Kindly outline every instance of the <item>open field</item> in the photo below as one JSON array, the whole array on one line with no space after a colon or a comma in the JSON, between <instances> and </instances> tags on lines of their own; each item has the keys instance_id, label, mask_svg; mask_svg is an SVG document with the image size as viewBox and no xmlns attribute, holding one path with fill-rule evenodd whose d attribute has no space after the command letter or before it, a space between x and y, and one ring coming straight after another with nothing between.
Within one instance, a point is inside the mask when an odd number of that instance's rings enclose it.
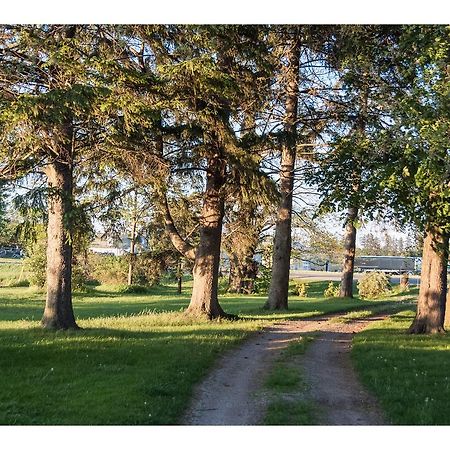
<instances>
[{"instance_id":1,"label":"open field","mask_svg":"<svg viewBox=\"0 0 450 450\"><path fill-rule=\"evenodd\" d=\"M407 297L386 298L383 302L362 300L324 299L321 294L327 283L315 283L311 285L309 299L291 298L290 310L279 313L268 312L261 309L265 296L223 296L220 301L226 311L240 315L244 320L209 322L187 319L180 311L188 305L189 289L181 296L176 294L174 285L154 288L148 295L119 294L111 287L99 287L87 294L74 294L74 309L82 330L78 332L51 332L40 329L38 322L44 307L44 293L28 288L0 288L0 376L2 383L0 394L0 424L169 424L178 422L189 401L193 387L207 372L223 351L239 343L251 332L280 319L293 319L337 311L366 310L392 304L409 307L411 299Z\"/></svg>"}]
</instances>

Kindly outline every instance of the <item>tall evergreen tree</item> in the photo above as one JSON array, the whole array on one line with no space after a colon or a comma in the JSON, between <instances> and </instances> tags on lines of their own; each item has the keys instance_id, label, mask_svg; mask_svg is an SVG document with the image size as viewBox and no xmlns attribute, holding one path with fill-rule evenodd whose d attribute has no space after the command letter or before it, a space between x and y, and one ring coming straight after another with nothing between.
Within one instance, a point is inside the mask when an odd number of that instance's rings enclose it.
<instances>
[{"instance_id":1,"label":"tall evergreen tree","mask_svg":"<svg viewBox=\"0 0 450 450\"><path fill-rule=\"evenodd\" d=\"M243 115L254 116L259 97L265 92L267 82L264 73L264 26L170 26L157 28L142 27L137 31L145 46L153 47L156 61L156 72L162 83L163 106L156 127L159 131L159 154L166 163L167 172L157 183L165 216L166 228L174 245L183 255L194 262L193 274L194 278L193 293L187 313L206 315L211 318L226 316L219 303L217 295L220 253L225 202L228 194L238 184L243 191L272 190L272 183L258 169L258 157L250 150L257 137L242 139L236 124L240 123ZM199 239L197 245L193 245L181 235L172 216L167 198L173 178L185 176L196 188L200 188L203 202L199 220Z\"/></svg>"},{"instance_id":2,"label":"tall evergreen tree","mask_svg":"<svg viewBox=\"0 0 450 450\"><path fill-rule=\"evenodd\" d=\"M46 26L3 26L0 32L1 85L2 95L0 118L1 159L0 170L3 177L17 178L32 172L42 172L47 178L48 225L47 270L47 298L42 324L45 328L59 329L77 328L72 306L71 282L72 266L72 240L75 206L73 193L74 185L74 169L86 149L93 147L93 137L99 130L96 118L104 91L95 71L89 71L87 62L95 55L98 40L96 27L69 25L50 25Z\"/></svg>"}]
</instances>

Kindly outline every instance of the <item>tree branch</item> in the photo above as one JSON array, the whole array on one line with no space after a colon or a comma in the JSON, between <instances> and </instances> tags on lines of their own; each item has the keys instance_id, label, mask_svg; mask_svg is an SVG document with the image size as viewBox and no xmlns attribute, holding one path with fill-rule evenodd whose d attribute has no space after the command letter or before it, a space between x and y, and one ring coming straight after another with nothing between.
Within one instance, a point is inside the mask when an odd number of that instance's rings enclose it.
<instances>
[{"instance_id":1,"label":"tree branch","mask_svg":"<svg viewBox=\"0 0 450 450\"><path fill-rule=\"evenodd\" d=\"M165 229L168 234L175 249L188 259L194 261L195 259L196 248L190 244L184 239L180 235L174 223L173 219L171 215L170 210L166 196L164 194L163 205L164 211Z\"/></svg>"}]
</instances>

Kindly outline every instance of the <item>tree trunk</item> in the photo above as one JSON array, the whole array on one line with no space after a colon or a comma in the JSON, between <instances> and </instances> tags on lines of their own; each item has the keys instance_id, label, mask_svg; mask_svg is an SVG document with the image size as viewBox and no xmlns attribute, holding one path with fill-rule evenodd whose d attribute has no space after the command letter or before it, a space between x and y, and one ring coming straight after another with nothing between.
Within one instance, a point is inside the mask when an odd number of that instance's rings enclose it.
<instances>
[{"instance_id":1,"label":"tree trunk","mask_svg":"<svg viewBox=\"0 0 450 450\"><path fill-rule=\"evenodd\" d=\"M248 248L248 254L242 262L236 254L230 254L230 279L228 292L232 293L247 294L253 293L254 289L254 284L257 274L257 264L253 259L254 253L253 248Z\"/></svg>"},{"instance_id":2,"label":"tree trunk","mask_svg":"<svg viewBox=\"0 0 450 450\"><path fill-rule=\"evenodd\" d=\"M48 198L48 223L47 234L48 238L47 253L47 295L45 309L41 323L44 328L51 329L78 329L73 312L71 286L72 264L72 242L70 236L70 230L67 222L72 210L72 201L73 179L71 163L56 161L47 166L46 171L50 191Z\"/></svg>"},{"instance_id":3,"label":"tree trunk","mask_svg":"<svg viewBox=\"0 0 450 450\"><path fill-rule=\"evenodd\" d=\"M409 274L407 273L403 273L400 278L400 288L403 292L404 291L409 289Z\"/></svg>"},{"instance_id":4,"label":"tree trunk","mask_svg":"<svg viewBox=\"0 0 450 450\"><path fill-rule=\"evenodd\" d=\"M230 256L230 266L229 285L228 292L233 293L240 293L243 280L243 276L242 274L241 267L238 256L236 254L230 253L229 258Z\"/></svg>"},{"instance_id":5,"label":"tree trunk","mask_svg":"<svg viewBox=\"0 0 450 450\"><path fill-rule=\"evenodd\" d=\"M447 289L447 270L449 237L445 236L436 228L430 227L427 231L423 246L423 252L419 295L418 299L416 316L408 331L410 334L424 334L444 332L444 323Z\"/></svg>"},{"instance_id":6,"label":"tree trunk","mask_svg":"<svg viewBox=\"0 0 450 450\"><path fill-rule=\"evenodd\" d=\"M182 293L182 284L183 270L182 261L180 257L177 264L177 292L180 296Z\"/></svg>"},{"instance_id":7,"label":"tree trunk","mask_svg":"<svg viewBox=\"0 0 450 450\"><path fill-rule=\"evenodd\" d=\"M358 213L358 209L351 206L348 210L344 239L344 257L340 293L340 297L344 297L353 298L353 287L354 265L356 242L356 229L354 225Z\"/></svg>"},{"instance_id":8,"label":"tree trunk","mask_svg":"<svg viewBox=\"0 0 450 450\"><path fill-rule=\"evenodd\" d=\"M226 162L220 156L215 155L208 160L207 180L201 217L200 241L196 251L195 261L193 271L193 289L190 303L186 313L196 315L205 315L210 319L227 316L220 306L218 299L218 286L221 240L224 209L224 201L222 189L225 181Z\"/></svg>"},{"instance_id":9,"label":"tree trunk","mask_svg":"<svg viewBox=\"0 0 450 450\"><path fill-rule=\"evenodd\" d=\"M130 286L133 282L133 274L136 256L135 253L136 232L137 222L136 215L134 215L133 220L132 227L132 231L130 245L130 256L128 272L127 284Z\"/></svg>"},{"instance_id":10,"label":"tree trunk","mask_svg":"<svg viewBox=\"0 0 450 450\"><path fill-rule=\"evenodd\" d=\"M241 293L246 294L252 294L254 291L254 286L258 271L258 267L257 263L253 259L253 254L250 260L248 258L244 267L244 278L243 282L241 286Z\"/></svg>"},{"instance_id":11,"label":"tree trunk","mask_svg":"<svg viewBox=\"0 0 450 450\"><path fill-rule=\"evenodd\" d=\"M292 208L297 135L296 130L298 99L300 50L299 45L299 38L294 38L287 55L288 65L286 72L286 110L284 132L285 130L285 141L282 148L280 178L280 188L281 200L278 210L274 241L271 281L269 291L268 299L265 305L266 309L288 309L288 298L291 246L291 230Z\"/></svg>"}]
</instances>

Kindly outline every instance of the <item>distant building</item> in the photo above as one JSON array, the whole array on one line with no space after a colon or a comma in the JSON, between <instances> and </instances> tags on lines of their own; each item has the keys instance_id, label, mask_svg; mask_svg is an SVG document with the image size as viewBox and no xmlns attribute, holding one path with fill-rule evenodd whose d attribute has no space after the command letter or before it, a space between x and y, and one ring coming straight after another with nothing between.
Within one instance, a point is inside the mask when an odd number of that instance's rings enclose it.
<instances>
[{"instance_id":1,"label":"distant building","mask_svg":"<svg viewBox=\"0 0 450 450\"><path fill-rule=\"evenodd\" d=\"M109 255L120 256L126 253L126 251L122 245L114 245L113 241L109 239L103 239L99 237L96 237L91 244L88 250L94 253Z\"/></svg>"},{"instance_id":2,"label":"distant building","mask_svg":"<svg viewBox=\"0 0 450 450\"><path fill-rule=\"evenodd\" d=\"M131 252L131 240L128 236L124 235L121 236L120 239L114 239L97 235L90 245L89 250L94 253L105 254L111 254L116 256L120 256ZM136 239L135 252L137 255L148 248L147 241L139 235Z\"/></svg>"}]
</instances>

